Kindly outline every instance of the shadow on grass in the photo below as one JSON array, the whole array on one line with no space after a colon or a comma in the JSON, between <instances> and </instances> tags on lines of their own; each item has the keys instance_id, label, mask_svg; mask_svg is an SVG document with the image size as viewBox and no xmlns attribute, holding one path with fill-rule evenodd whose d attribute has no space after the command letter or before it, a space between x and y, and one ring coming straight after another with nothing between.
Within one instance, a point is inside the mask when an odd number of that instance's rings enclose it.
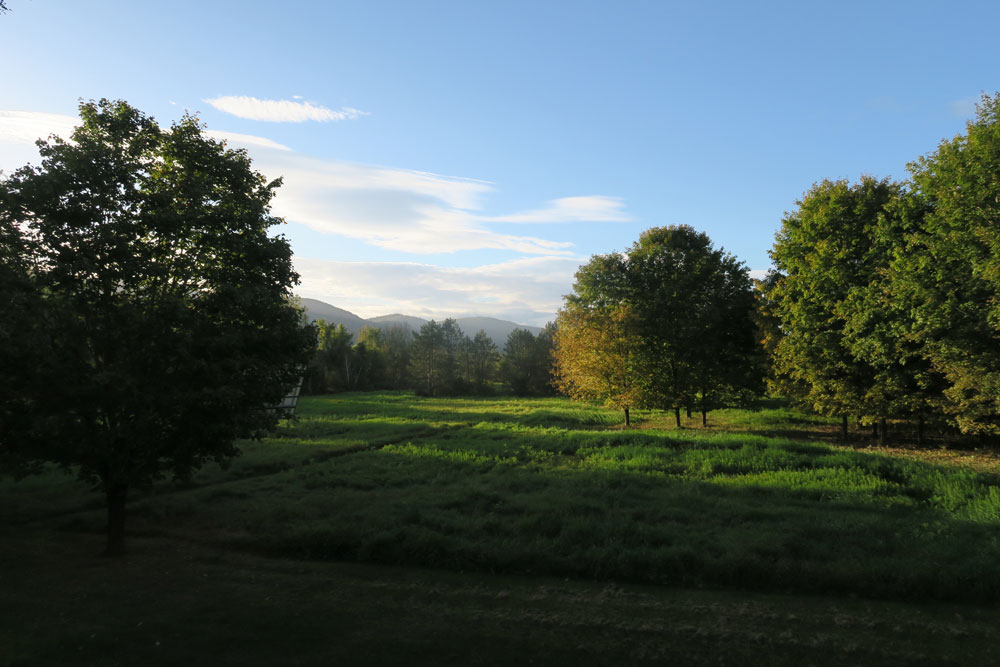
<instances>
[{"instance_id":1,"label":"shadow on grass","mask_svg":"<svg viewBox=\"0 0 1000 667\"><path fill-rule=\"evenodd\" d=\"M968 521L910 495L872 471L838 473L837 465L809 467L799 487L787 472L766 483L739 480L740 470L701 479L642 470L567 465L566 459L525 459L482 448L452 449L425 441L420 445L394 445L281 473L272 479L266 493L250 490L242 497L195 497L198 530L206 535L222 524L240 528L226 542L243 549L308 559L328 559L527 574L540 574L688 585L735 586L764 590L845 593L876 597L993 600L1000 598L1000 549L995 520Z\"/></svg>"},{"instance_id":2,"label":"shadow on grass","mask_svg":"<svg viewBox=\"0 0 1000 667\"><path fill-rule=\"evenodd\" d=\"M704 586L736 586L764 590L824 592L894 598L1000 599L1000 493L996 477L747 432L699 430L593 430L609 412L560 400L420 399L401 393L374 393L304 400L301 420L286 425L276 438L250 445L228 470L206 468L190 485L166 487L130 506L131 530L287 556L527 574L540 574ZM86 512L77 528L96 524ZM574 428L551 425L558 415Z\"/></svg>"}]
</instances>

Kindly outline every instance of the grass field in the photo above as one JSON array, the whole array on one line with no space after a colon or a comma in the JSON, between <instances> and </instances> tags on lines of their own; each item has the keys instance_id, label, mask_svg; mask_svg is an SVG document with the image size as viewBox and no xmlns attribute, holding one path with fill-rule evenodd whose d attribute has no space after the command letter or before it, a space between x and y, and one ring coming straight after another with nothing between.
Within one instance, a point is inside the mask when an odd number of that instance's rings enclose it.
<instances>
[{"instance_id":1,"label":"grass field","mask_svg":"<svg viewBox=\"0 0 1000 667\"><path fill-rule=\"evenodd\" d=\"M0 664L172 664L201 654L223 664L308 664L336 659L345 664L391 664L412 655L418 663L470 664L655 662L671 658L695 664L929 664L997 660L993 630L1000 618L1000 464L994 452L958 448L874 449L859 435L850 447L831 444L837 425L772 403L756 411L717 410L702 429L699 416L675 430L671 413L639 412L635 429L623 430L618 413L561 399L430 399L386 391L302 399L298 416L266 441L247 443L229 467L207 466L187 482L165 482L129 503L129 556L118 562L98 558L104 517L100 497L59 472L0 485Z\"/></svg>"}]
</instances>

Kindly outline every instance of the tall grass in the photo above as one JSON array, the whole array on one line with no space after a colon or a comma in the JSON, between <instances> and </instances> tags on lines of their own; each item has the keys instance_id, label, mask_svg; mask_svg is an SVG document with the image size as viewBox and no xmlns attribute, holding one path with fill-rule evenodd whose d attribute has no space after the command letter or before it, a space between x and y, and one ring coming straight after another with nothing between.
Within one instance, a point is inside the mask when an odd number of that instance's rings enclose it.
<instances>
[{"instance_id":1,"label":"tall grass","mask_svg":"<svg viewBox=\"0 0 1000 667\"><path fill-rule=\"evenodd\" d=\"M244 446L244 454L227 469L206 468L190 484L165 486L133 505L133 525L147 533L182 536L255 551L312 559L338 559L447 568L692 585L848 593L866 596L997 600L1000 596L1000 480L996 473L832 446L811 439L817 430L836 426L778 405L758 411L724 411L710 428L661 429L673 415L651 412L640 415L641 428L624 430L615 412L562 399L430 399L392 391L302 398L298 419L283 425L273 438ZM67 528L99 529L100 516L85 512L64 521Z\"/></svg>"}]
</instances>

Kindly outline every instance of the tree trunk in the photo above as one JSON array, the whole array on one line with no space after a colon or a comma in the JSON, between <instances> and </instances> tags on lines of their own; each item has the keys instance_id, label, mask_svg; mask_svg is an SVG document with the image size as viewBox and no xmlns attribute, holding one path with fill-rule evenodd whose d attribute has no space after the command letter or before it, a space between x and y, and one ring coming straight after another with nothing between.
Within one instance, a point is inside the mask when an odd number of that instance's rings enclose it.
<instances>
[{"instance_id":1,"label":"tree trunk","mask_svg":"<svg viewBox=\"0 0 1000 667\"><path fill-rule=\"evenodd\" d=\"M629 407L625 407L624 409L625 423L626 428L630 427L630 411Z\"/></svg>"},{"instance_id":2,"label":"tree trunk","mask_svg":"<svg viewBox=\"0 0 1000 667\"><path fill-rule=\"evenodd\" d=\"M689 420L692 416L692 410L690 406L686 406L686 416Z\"/></svg>"},{"instance_id":3,"label":"tree trunk","mask_svg":"<svg viewBox=\"0 0 1000 667\"><path fill-rule=\"evenodd\" d=\"M923 445L924 439L924 432L925 424L923 415L918 415L917 434L917 445Z\"/></svg>"},{"instance_id":4,"label":"tree trunk","mask_svg":"<svg viewBox=\"0 0 1000 667\"><path fill-rule=\"evenodd\" d=\"M876 440L879 436L879 432L878 423L873 421L872 426L872 438Z\"/></svg>"},{"instance_id":5,"label":"tree trunk","mask_svg":"<svg viewBox=\"0 0 1000 667\"><path fill-rule=\"evenodd\" d=\"M843 416L842 414L841 433L841 440L846 443L848 439L848 417L845 413Z\"/></svg>"},{"instance_id":6,"label":"tree trunk","mask_svg":"<svg viewBox=\"0 0 1000 667\"><path fill-rule=\"evenodd\" d=\"M885 446L888 440L887 427L887 419L884 417L880 419L879 438L879 443L881 446Z\"/></svg>"},{"instance_id":7,"label":"tree trunk","mask_svg":"<svg viewBox=\"0 0 1000 667\"><path fill-rule=\"evenodd\" d=\"M707 427L707 410L703 407L701 410L702 421L702 425L703 427Z\"/></svg>"},{"instance_id":8,"label":"tree trunk","mask_svg":"<svg viewBox=\"0 0 1000 667\"><path fill-rule=\"evenodd\" d=\"M107 541L104 555L112 557L121 556L124 552L125 511L128 485L111 483L106 485L107 511Z\"/></svg>"},{"instance_id":9,"label":"tree trunk","mask_svg":"<svg viewBox=\"0 0 1000 667\"><path fill-rule=\"evenodd\" d=\"M680 407L675 407L674 411L675 415L675 420L677 429L681 427Z\"/></svg>"}]
</instances>

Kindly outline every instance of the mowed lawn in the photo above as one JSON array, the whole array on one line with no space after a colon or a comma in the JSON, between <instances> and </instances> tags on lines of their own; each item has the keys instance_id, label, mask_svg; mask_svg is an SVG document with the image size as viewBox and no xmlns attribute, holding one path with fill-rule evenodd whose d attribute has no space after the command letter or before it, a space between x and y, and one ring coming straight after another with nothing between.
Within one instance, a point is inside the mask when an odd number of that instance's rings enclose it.
<instances>
[{"instance_id":1,"label":"mowed lawn","mask_svg":"<svg viewBox=\"0 0 1000 667\"><path fill-rule=\"evenodd\" d=\"M994 453L961 445L877 450L857 433L850 447L832 444L837 425L772 403L756 411L727 410L712 412L706 429L697 415L675 430L672 414L639 411L634 429L622 429L620 413L561 399L429 399L398 391L302 398L298 417L265 441L245 443L244 454L227 467L207 466L187 482L165 482L130 503L127 526L130 554L119 562L98 558L104 516L99 495L59 472L0 485L0 664L175 664L201 654L223 664L307 664L330 659L349 664L391 664L408 656L422 664L535 664L681 661L703 664L930 664L997 659L992 630L1000 619L1000 466Z\"/></svg>"}]
</instances>

